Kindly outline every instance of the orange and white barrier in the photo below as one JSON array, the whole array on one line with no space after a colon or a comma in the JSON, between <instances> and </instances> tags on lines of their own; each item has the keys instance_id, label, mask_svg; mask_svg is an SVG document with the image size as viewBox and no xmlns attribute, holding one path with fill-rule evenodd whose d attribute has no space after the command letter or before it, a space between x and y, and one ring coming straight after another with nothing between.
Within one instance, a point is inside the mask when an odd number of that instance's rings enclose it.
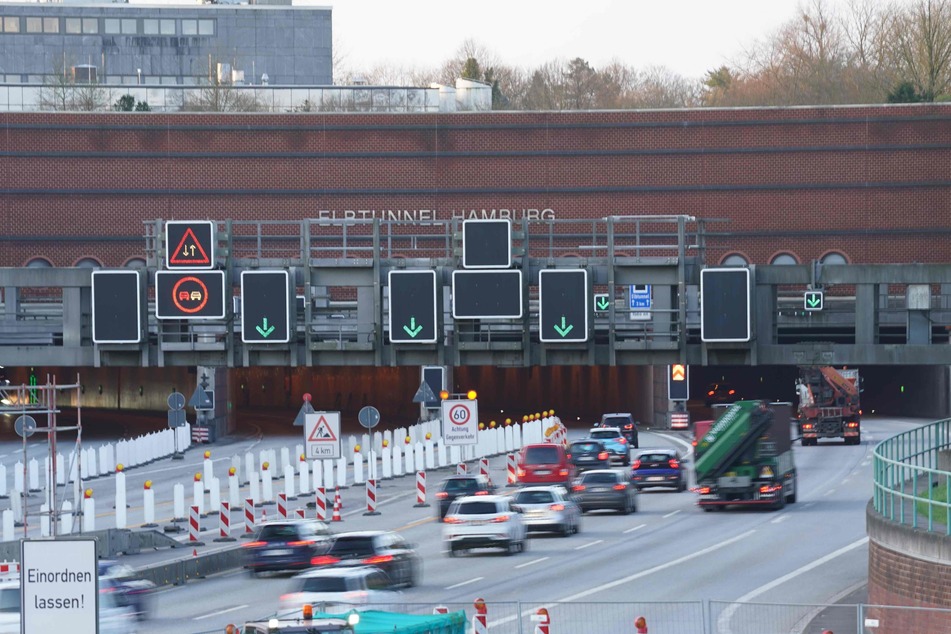
<instances>
[{"instance_id":1,"label":"orange and white barrier","mask_svg":"<svg viewBox=\"0 0 951 634\"><path fill-rule=\"evenodd\" d=\"M322 486L316 487L315 498L316 518L320 521L326 521L327 517L327 510L325 488Z\"/></svg>"},{"instance_id":2,"label":"orange and white barrier","mask_svg":"<svg viewBox=\"0 0 951 634\"><path fill-rule=\"evenodd\" d=\"M417 502L413 507L427 507L431 506L426 502L426 471L418 471L416 478Z\"/></svg>"},{"instance_id":3,"label":"orange and white barrier","mask_svg":"<svg viewBox=\"0 0 951 634\"><path fill-rule=\"evenodd\" d=\"M236 541L231 535L231 523L230 502L220 502L219 525L219 537L214 541L221 542Z\"/></svg>"},{"instance_id":4,"label":"orange and white barrier","mask_svg":"<svg viewBox=\"0 0 951 634\"><path fill-rule=\"evenodd\" d=\"M284 493L279 493L277 500L277 513L279 518L286 520L287 518L287 495Z\"/></svg>"},{"instance_id":5,"label":"orange and white barrier","mask_svg":"<svg viewBox=\"0 0 951 634\"><path fill-rule=\"evenodd\" d=\"M645 617L643 616L638 616L634 622L637 634L648 634L648 629Z\"/></svg>"},{"instance_id":6,"label":"orange and white barrier","mask_svg":"<svg viewBox=\"0 0 951 634\"><path fill-rule=\"evenodd\" d=\"M476 611L472 618L473 632L475 634L488 634L487 615L487 611L485 601L481 598L477 598L474 602L474 607Z\"/></svg>"},{"instance_id":7,"label":"orange and white barrier","mask_svg":"<svg viewBox=\"0 0 951 634\"><path fill-rule=\"evenodd\" d=\"M245 537L252 535L254 531L255 519L255 504L253 498L246 498L244 508Z\"/></svg>"},{"instance_id":8,"label":"orange and white barrier","mask_svg":"<svg viewBox=\"0 0 951 634\"><path fill-rule=\"evenodd\" d=\"M487 457L481 457L480 460L480 475L487 477L489 476L489 462Z\"/></svg>"},{"instance_id":9,"label":"orange and white barrier","mask_svg":"<svg viewBox=\"0 0 951 634\"><path fill-rule=\"evenodd\" d=\"M376 483L372 478L366 481L366 500L367 510L364 515L369 516L381 514L376 509L377 504Z\"/></svg>"},{"instance_id":10,"label":"orange and white barrier","mask_svg":"<svg viewBox=\"0 0 951 634\"><path fill-rule=\"evenodd\" d=\"M516 471L517 467L516 453L508 453L506 463L507 482L506 487L512 487L517 486L517 475Z\"/></svg>"},{"instance_id":11,"label":"orange and white barrier","mask_svg":"<svg viewBox=\"0 0 951 634\"><path fill-rule=\"evenodd\" d=\"M199 506L195 505L190 506L189 523L189 544L194 546L203 545L200 541L199 537L200 533L200 511Z\"/></svg>"},{"instance_id":12,"label":"orange and white barrier","mask_svg":"<svg viewBox=\"0 0 951 634\"><path fill-rule=\"evenodd\" d=\"M550 634L550 618L546 608L542 607L537 610L535 614L531 616L532 621L536 623L534 631L534 634Z\"/></svg>"}]
</instances>

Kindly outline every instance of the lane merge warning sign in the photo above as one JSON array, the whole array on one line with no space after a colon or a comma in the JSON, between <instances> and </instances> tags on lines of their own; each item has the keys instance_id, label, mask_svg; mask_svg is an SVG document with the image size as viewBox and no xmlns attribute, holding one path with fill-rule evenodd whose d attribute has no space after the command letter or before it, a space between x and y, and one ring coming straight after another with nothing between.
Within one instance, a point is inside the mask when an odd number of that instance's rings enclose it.
<instances>
[{"instance_id":1,"label":"lane merge warning sign","mask_svg":"<svg viewBox=\"0 0 951 634\"><path fill-rule=\"evenodd\" d=\"M52 632L69 632L73 634L96 634L98 630L98 566L95 540L90 539L50 540L27 540L21 541L21 595L22 633L27 634L46 634Z\"/></svg>"},{"instance_id":2,"label":"lane merge warning sign","mask_svg":"<svg viewBox=\"0 0 951 634\"><path fill-rule=\"evenodd\" d=\"M306 446L306 455L308 459L333 459L341 457L340 440L340 412L314 412L305 414L304 429L304 438Z\"/></svg>"}]
</instances>

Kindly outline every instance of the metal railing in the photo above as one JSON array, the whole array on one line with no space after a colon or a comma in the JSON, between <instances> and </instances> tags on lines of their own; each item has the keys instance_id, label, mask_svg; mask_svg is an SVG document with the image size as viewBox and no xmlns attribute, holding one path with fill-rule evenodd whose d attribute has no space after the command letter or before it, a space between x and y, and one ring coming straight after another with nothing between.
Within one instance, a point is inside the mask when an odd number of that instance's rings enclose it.
<instances>
[{"instance_id":1,"label":"metal railing","mask_svg":"<svg viewBox=\"0 0 951 634\"><path fill-rule=\"evenodd\" d=\"M876 511L890 521L951 536L951 472L940 468L942 464L939 459L951 446L951 419L947 419L907 431L883 441L876 446L873 455L873 503Z\"/></svg>"}]
</instances>

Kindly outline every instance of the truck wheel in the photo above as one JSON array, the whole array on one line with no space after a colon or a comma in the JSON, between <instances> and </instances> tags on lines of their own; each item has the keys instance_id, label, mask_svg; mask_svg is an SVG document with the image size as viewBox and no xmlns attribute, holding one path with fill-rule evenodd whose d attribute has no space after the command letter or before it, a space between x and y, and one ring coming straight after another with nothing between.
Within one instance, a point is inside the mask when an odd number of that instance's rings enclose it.
<instances>
[{"instance_id":1,"label":"truck wheel","mask_svg":"<svg viewBox=\"0 0 951 634\"><path fill-rule=\"evenodd\" d=\"M785 497L782 493L777 500L774 505L774 510L779 511L785 509Z\"/></svg>"}]
</instances>

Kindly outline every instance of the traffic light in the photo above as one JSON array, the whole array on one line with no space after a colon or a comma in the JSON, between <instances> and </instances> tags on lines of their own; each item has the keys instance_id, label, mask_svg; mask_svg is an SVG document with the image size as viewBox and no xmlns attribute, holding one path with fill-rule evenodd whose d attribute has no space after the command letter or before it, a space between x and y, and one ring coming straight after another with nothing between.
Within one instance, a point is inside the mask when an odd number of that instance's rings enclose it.
<instances>
[{"instance_id":1,"label":"traffic light","mask_svg":"<svg viewBox=\"0 0 951 634\"><path fill-rule=\"evenodd\" d=\"M668 383L668 400L681 400L686 401L689 397L689 379L688 366L683 364L668 365L668 371L667 375Z\"/></svg>"}]
</instances>

